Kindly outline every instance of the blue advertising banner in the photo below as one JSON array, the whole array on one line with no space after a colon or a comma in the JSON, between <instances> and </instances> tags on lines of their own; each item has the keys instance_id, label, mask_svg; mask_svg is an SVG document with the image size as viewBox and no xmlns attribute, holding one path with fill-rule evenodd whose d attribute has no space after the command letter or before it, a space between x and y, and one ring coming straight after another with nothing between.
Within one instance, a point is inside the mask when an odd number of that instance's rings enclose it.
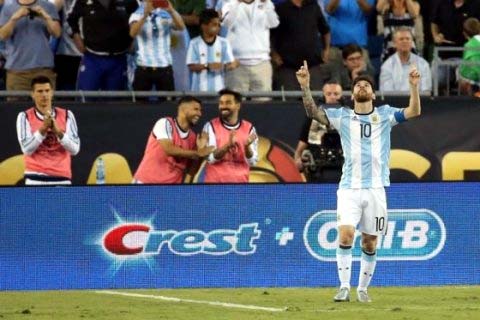
<instances>
[{"instance_id":1,"label":"blue advertising banner","mask_svg":"<svg viewBox=\"0 0 480 320\"><path fill-rule=\"evenodd\" d=\"M297 286L336 286L338 281L335 260L336 238L336 185L306 184L275 185L103 186L91 187L0 188L0 290L115 288L243 287ZM480 183L411 183L394 185L387 190L389 209L388 234L379 242L377 270L372 284L377 286L471 284L480 284L480 198ZM353 285L358 277L358 262L354 262ZM354 254L358 258L360 251L357 237Z\"/></svg>"}]
</instances>

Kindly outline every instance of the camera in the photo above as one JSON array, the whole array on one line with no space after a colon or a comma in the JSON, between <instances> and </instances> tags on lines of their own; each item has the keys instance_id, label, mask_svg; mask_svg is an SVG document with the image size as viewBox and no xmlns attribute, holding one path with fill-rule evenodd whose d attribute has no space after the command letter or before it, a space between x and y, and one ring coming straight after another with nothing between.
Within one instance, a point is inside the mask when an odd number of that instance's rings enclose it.
<instances>
[{"instance_id":1,"label":"camera","mask_svg":"<svg viewBox=\"0 0 480 320\"><path fill-rule=\"evenodd\" d=\"M342 167L344 162L343 152L340 141L340 137L337 131L329 129L322 137L320 145L310 144L306 150L302 153L302 158L304 158L305 174L308 182L338 182L341 176Z\"/></svg>"},{"instance_id":2,"label":"camera","mask_svg":"<svg viewBox=\"0 0 480 320\"><path fill-rule=\"evenodd\" d=\"M39 15L36 11L34 11L31 9L29 9L29 13L28 15L30 20L33 20L36 16L40 16Z\"/></svg>"}]
</instances>

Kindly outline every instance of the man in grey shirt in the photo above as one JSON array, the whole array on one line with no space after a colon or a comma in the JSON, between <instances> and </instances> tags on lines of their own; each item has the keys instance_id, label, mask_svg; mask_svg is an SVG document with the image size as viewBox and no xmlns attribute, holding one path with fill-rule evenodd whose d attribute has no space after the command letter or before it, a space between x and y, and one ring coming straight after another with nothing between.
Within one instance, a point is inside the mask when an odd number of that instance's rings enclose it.
<instances>
[{"instance_id":1,"label":"man in grey shirt","mask_svg":"<svg viewBox=\"0 0 480 320\"><path fill-rule=\"evenodd\" d=\"M54 57L49 45L49 36L59 37L61 34L61 28L58 14L54 5L45 0L19 0L17 1L9 1L5 3L0 14L0 39L6 41L6 61L5 68L7 71L7 79L6 84L7 90L30 90L30 84L32 79L39 75L47 76L54 85L55 81L55 73L53 72L54 62Z\"/></svg>"}]
</instances>

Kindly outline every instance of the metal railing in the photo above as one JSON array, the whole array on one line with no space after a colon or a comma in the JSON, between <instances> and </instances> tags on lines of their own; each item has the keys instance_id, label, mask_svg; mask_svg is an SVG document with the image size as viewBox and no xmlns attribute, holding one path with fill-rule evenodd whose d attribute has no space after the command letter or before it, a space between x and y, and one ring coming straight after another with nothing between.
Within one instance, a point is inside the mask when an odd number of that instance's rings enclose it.
<instances>
[{"instance_id":1,"label":"metal railing","mask_svg":"<svg viewBox=\"0 0 480 320\"><path fill-rule=\"evenodd\" d=\"M440 52L462 52L466 50L464 47L434 47L433 56L431 67L432 68L433 88L433 96L435 97L439 96L439 81L438 76L440 67L445 66L447 67L447 77L446 81L447 89L446 91L448 96L450 92L450 67L458 68L460 65L473 66L480 66L480 62L468 61L464 61L460 58L457 59L459 60L440 59ZM468 48L467 51L480 51L480 47L478 48Z\"/></svg>"},{"instance_id":2,"label":"metal railing","mask_svg":"<svg viewBox=\"0 0 480 320\"><path fill-rule=\"evenodd\" d=\"M133 102L137 102L139 98L163 98L172 99L189 95L208 100L215 100L219 97L217 92L202 92L180 91L83 91L80 90L76 91L55 91L55 98L59 99L64 98L74 98L81 102L85 103L89 102L87 98L98 99L116 99L121 98ZM302 91L261 91L257 92L242 92L243 97L252 99L261 98L267 98L279 101L286 101L289 99L300 99L303 95ZM31 91L0 91L0 97L30 97ZM398 91L392 91L384 92L377 91L376 96L382 100L386 97L395 96L408 96L410 92ZM324 96L322 91L312 91L312 95L317 98ZM431 97L431 91L424 91L419 94L424 97ZM352 93L344 90L343 95L347 97ZM262 100L257 100L260 102L269 102Z\"/></svg>"}]
</instances>

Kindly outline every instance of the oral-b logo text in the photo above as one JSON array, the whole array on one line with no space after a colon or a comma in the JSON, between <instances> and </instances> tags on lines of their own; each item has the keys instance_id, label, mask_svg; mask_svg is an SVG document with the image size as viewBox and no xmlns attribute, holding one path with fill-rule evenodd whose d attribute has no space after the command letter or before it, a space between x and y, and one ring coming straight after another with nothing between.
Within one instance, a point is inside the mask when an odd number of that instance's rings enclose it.
<instances>
[{"instance_id":1,"label":"oral-b logo text","mask_svg":"<svg viewBox=\"0 0 480 320\"><path fill-rule=\"evenodd\" d=\"M388 228L387 234L379 239L377 248L379 260L427 260L433 258L443 249L446 239L446 231L444 223L440 217L433 211L425 209L406 209L404 210L389 210L388 215ZM312 256L319 260L326 261L335 261L336 257L337 239L338 235L336 221L336 212L332 210L327 210L316 213L310 217L306 224L304 231L304 242L307 249ZM360 245L360 235L357 231L354 243L354 248L359 251Z\"/></svg>"}]
</instances>

